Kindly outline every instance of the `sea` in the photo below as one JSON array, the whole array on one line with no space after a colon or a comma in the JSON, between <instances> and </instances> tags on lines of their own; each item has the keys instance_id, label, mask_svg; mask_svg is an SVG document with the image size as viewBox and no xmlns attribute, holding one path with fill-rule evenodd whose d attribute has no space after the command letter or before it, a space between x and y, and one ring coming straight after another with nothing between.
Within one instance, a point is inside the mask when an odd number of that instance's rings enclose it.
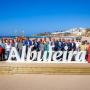
<instances>
[{"instance_id":1,"label":"sea","mask_svg":"<svg viewBox=\"0 0 90 90\"><path fill-rule=\"evenodd\" d=\"M0 39L5 38L10 38L15 39L17 37L22 37L20 36L0 36ZM49 36L26 36L24 37L35 38L47 38Z\"/></svg>"}]
</instances>

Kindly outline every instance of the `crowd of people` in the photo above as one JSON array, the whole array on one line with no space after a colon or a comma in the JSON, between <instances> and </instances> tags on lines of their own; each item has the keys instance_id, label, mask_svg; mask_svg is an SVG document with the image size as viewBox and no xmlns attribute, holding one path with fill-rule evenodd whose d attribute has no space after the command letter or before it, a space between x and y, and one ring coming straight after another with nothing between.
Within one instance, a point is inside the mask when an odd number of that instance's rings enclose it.
<instances>
[{"instance_id":1,"label":"crowd of people","mask_svg":"<svg viewBox=\"0 0 90 90\"><path fill-rule=\"evenodd\" d=\"M57 38L39 38L33 39L26 37L28 38L21 39L23 38L19 39L21 38L11 39L0 39L0 58L1 62L3 60L7 60L9 56L10 51L12 47L16 47L16 48L18 51L21 57L22 50L22 46L26 46L27 48L29 47L31 46L32 47L32 51L35 50L38 52L39 51L41 51L43 53L45 51L49 51L51 49L54 51L61 51L59 50L64 51L78 51L82 50L83 51L87 51L89 46L89 42L86 41L88 40L84 41L77 40L71 39ZM27 50L26 48L26 53L27 51Z\"/></svg>"}]
</instances>

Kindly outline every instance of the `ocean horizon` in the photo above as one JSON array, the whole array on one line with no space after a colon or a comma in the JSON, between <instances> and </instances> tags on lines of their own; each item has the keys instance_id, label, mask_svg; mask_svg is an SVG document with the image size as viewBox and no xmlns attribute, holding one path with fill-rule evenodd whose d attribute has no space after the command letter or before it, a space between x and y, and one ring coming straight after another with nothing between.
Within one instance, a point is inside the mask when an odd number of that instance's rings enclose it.
<instances>
[{"instance_id":1,"label":"ocean horizon","mask_svg":"<svg viewBox=\"0 0 90 90\"><path fill-rule=\"evenodd\" d=\"M11 36L7 35L9 36L0 36L0 39L5 38L11 38L15 39L17 37L21 37L23 36ZM45 38L49 36L33 36L29 35L31 36L27 35L23 37L36 38Z\"/></svg>"}]
</instances>

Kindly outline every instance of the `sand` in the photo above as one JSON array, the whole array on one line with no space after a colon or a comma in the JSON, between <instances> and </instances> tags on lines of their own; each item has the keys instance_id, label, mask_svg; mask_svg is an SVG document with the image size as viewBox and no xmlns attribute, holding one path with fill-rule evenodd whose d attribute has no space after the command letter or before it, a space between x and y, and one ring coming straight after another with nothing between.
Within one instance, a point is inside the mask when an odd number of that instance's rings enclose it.
<instances>
[{"instance_id":1,"label":"sand","mask_svg":"<svg viewBox=\"0 0 90 90\"><path fill-rule=\"evenodd\" d=\"M90 75L55 75L39 74L16 74L14 75L0 75L0 90L90 90Z\"/></svg>"}]
</instances>

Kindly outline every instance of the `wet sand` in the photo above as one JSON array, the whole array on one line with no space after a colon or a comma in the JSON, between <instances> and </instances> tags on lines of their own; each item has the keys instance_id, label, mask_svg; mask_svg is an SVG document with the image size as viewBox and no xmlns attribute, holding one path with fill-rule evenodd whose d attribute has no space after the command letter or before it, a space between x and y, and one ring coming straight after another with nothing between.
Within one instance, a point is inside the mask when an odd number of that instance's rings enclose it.
<instances>
[{"instance_id":1,"label":"wet sand","mask_svg":"<svg viewBox=\"0 0 90 90\"><path fill-rule=\"evenodd\" d=\"M16 74L14 75L0 75L0 90L90 90L90 75L55 75L39 74Z\"/></svg>"}]
</instances>

